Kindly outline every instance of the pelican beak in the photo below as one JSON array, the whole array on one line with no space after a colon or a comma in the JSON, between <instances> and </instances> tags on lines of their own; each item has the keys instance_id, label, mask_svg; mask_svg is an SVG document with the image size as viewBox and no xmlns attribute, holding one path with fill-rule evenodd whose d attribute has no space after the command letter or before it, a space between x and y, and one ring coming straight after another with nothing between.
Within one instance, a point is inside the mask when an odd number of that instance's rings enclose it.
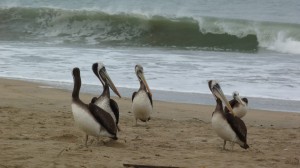
<instances>
[{"instance_id":1,"label":"pelican beak","mask_svg":"<svg viewBox=\"0 0 300 168\"><path fill-rule=\"evenodd\" d=\"M217 97L221 99L225 104L227 108L228 108L232 115L234 115L233 110L227 99L222 90L219 84L215 84L212 89L213 94Z\"/></svg>"},{"instance_id":2,"label":"pelican beak","mask_svg":"<svg viewBox=\"0 0 300 168\"><path fill-rule=\"evenodd\" d=\"M235 99L241 104L245 106L246 105L242 100L240 97L241 96L235 96Z\"/></svg>"},{"instance_id":3,"label":"pelican beak","mask_svg":"<svg viewBox=\"0 0 300 168\"><path fill-rule=\"evenodd\" d=\"M151 97L152 97L152 93L150 89L144 76L143 72L138 72L138 74L137 74L145 86Z\"/></svg>"},{"instance_id":4,"label":"pelican beak","mask_svg":"<svg viewBox=\"0 0 300 168\"><path fill-rule=\"evenodd\" d=\"M101 74L102 76L107 82L109 86L113 91L115 94L121 98L121 96L114 84L106 71L104 71L100 70L99 72L100 76Z\"/></svg>"}]
</instances>

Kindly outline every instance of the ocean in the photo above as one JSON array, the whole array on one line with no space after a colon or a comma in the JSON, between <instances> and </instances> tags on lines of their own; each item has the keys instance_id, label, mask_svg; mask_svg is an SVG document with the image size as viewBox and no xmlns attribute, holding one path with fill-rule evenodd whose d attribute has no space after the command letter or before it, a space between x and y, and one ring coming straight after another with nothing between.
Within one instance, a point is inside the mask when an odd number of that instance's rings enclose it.
<instances>
[{"instance_id":1,"label":"ocean","mask_svg":"<svg viewBox=\"0 0 300 168\"><path fill-rule=\"evenodd\" d=\"M300 1L296 0L279 1L239 0L190 0L186 1L178 0L112 0L108 1L100 0L25 0L0 0L0 77L40 82L71 90L73 81L71 72L74 67L80 67L82 75L83 92L98 94L101 90L100 83L91 70L92 63L100 61L104 63L109 74L123 96L130 97L133 91L140 86L134 71L134 65L141 64L144 68L145 76L151 89L155 100L202 104L215 104L214 100L207 85L207 80L214 79L219 81L225 94L230 98L233 91L238 91L242 97L248 97L250 108L264 109L276 111L285 111L300 112Z\"/></svg>"}]
</instances>

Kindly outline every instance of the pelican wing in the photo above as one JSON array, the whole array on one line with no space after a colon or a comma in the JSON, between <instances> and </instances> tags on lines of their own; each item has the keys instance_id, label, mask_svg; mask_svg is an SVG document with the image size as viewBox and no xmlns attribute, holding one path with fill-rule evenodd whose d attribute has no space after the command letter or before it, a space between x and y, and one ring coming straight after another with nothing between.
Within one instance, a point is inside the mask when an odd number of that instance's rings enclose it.
<instances>
[{"instance_id":1,"label":"pelican wing","mask_svg":"<svg viewBox=\"0 0 300 168\"><path fill-rule=\"evenodd\" d=\"M98 98L97 97L93 97L91 100L91 103L95 103L96 102Z\"/></svg>"},{"instance_id":2,"label":"pelican wing","mask_svg":"<svg viewBox=\"0 0 300 168\"><path fill-rule=\"evenodd\" d=\"M246 98L242 98L242 99L248 106L248 99Z\"/></svg>"},{"instance_id":3,"label":"pelican wing","mask_svg":"<svg viewBox=\"0 0 300 168\"><path fill-rule=\"evenodd\" d=\"M132 101L133 101L137 93L138 92L133 92L132 97Z\"/></svg>"},{"instance_id":4,"label":"pelican wing","mask_svg":"<svg viewBox=\"0 0 300 168\"><path fill-rule=\"evenodd\" d=\"M116 118L116 124L118 124L119 120L119 108L117 103L112 99L110 99L110 106Z\"/></svg>"},{"instance_id":5,"label":"pelican wing","mask_svg":"<svg viewBox=\"0 0 300 168\"><path fill-rule=\"evenodd\" d=\"M92 115L98 123L100 123L110 134L115 135L116 135L117 131L117 127L116 124L110 114L103 110L103 109L92 103L91 102L88 106L89 109Z\"/></svg>"},{"instance_id":6,"label":"pelican wing","mask_svg":"<svg viewBox=\"0 0 300 168\"><path fill-rule=\"evenodd\" d=\"M243 142L247 142L247 129L245 123L239 118L234 116L230 113L225 113L225 116L227 120L231 127L237 135L239 139Z\"/></svg>"},{"instance_id":7,"label":"pelican wing","mask_svg":"<svg viewBox=\"0 0 300 168\"><path fill-rule=\"evenodd\" d=\"M148 92L147 93L147 94L151 103L152 108L153 107L153 103L151 94Z\"/></svg>"}]
</instances>

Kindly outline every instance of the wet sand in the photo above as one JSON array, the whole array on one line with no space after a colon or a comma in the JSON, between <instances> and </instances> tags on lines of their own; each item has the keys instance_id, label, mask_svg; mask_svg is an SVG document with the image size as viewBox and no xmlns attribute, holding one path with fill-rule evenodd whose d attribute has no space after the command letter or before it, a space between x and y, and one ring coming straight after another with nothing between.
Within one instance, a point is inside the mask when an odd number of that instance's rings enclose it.
<instances>
[{"instance_id":1,"label":"wet sand","mask_svg":"<svg viewBox=\"0 0 300 168\"><path fill-rule=\"evenodd\" d=\"M118 140L114 141L103 137L99 143L95 138L90 138L88 148L83 146L84 133L75 127L71 110L71 92L67 90L55 89L41 84L5 79L0 79L0 152L0 168L13 167L123 167L123 164L143 164L161 166L194 167L286 167L300 167L300 113L278 112L250 109L244 120L248 128L248 143L251 149L245 150L236 145L233 150L222 150L223 140L218 137L212 129L210 121L214 106L164 102L154 100L154 111L152 119L147 126L141 122L135 128L133 115L130 111L131 107L131 100L127 98L114 98L120 106L120 126L122 131L118 133ZM98 94L81 94L81 99L85 102L90 102L91 98Z\"/></svg>"}]
</instances>

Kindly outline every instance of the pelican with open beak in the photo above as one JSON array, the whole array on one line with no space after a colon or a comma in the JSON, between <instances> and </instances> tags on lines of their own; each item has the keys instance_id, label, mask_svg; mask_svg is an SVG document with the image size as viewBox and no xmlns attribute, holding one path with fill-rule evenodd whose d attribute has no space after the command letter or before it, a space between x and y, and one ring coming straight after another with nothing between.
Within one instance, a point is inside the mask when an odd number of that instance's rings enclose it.
<instances>
[{"instance_id":1,"label":"pelican with open beak","mask_svg":"<svg viewBox=\"0 0 300 168\"><path fill-rule=\"evenodd\" d=\"M140 120L147 123L150 119L150 118L153 108L152 94L150 89L144 76L143 66L139 65L139 64L135 66L135 72L140 83L140 87L138 91L133 93L132 98L132 110L134 114L135 120L135 125L137 125L137 120Z\"/></svg>"},{"instance_id":2,"label":"pelican with open beak","mask_svg":"<svg viewBox=\"0 0 300 168\"><path fill-rule=\"evenodd\" d=\"M244 117L246 115L248 108L248 99L246 98L242 98L239 96L239 92L235 91L233 93L233 99L229 102L233 110L234 115L240 118ZM224 108L225 112L229 112L229 111L227 107Z\"/></svg>"},{"instance_id":3,"label":"pelican with open beak","mask_svg":"<svg viewBox=\"0 0 300 168\"><path fill-rule=\"evenodd\" d=\"M92 69L94 73L100 81L102 83L103 89L102 93L99 97L95 97L90 101L93 103L103 109L110 114L116 123L117 127L118 126L119 120L119 109L118 105L114 100L110 98L110 92L109 88L111 88L115 94L121 98L121 96L111 79L107 72L105 67L103 63L101 62L97 62L92 65Z\"/></svg>"},{"instance_id":4,"label":"pelican with open beak","mask_svg":"<svg viewBox=\"0 0 300 168\"><path fill-rule=\"evenodd\" d=\"M246 126L243 121L239 118L233 115L233 111L231 106L227 100L220 86L217 81L213 80L209 80L208 83L209 88L214 96L216 100L216 107L212 115L212 126L217 135L223 139L224 141L223 149L225 149L226 141L230 141L232 145L232 150L235 143L239 144L242 148L246 149L250 147L248 146L247 141L247 130ZM231 113L226 113L224 112L222 103L223 101L230 112Z\"/></svg>"}]
</instances>

